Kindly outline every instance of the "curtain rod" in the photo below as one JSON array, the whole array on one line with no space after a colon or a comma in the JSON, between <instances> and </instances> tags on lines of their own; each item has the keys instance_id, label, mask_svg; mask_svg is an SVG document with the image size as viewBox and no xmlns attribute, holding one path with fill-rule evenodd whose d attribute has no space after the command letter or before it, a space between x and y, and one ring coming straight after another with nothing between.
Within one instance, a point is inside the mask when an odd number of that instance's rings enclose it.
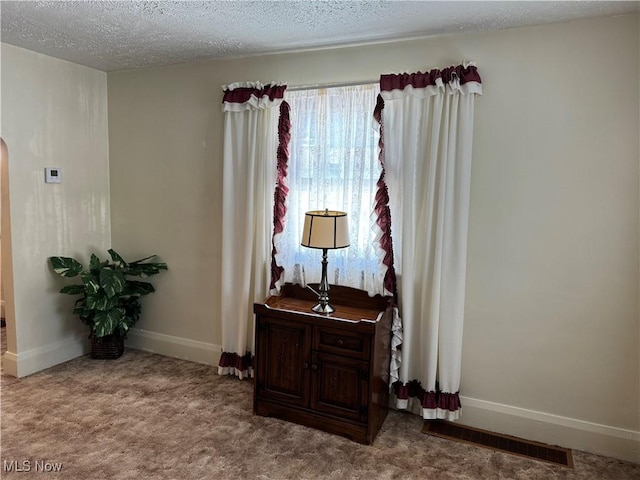
<instances>
[{"instance_id":1,"label":"curtain rod","mask_svg":"<svg viewBox=\"0 0 640 480\"><path fill-rule=\"evenodd\" d=\"M324 84L302 85L288 87L286 91L298 91L315 89L344 87L361 85L378 84L380 79L376 79L374 80L369 80L348 82L340 83Z\"/></svg>"}]
</instances>

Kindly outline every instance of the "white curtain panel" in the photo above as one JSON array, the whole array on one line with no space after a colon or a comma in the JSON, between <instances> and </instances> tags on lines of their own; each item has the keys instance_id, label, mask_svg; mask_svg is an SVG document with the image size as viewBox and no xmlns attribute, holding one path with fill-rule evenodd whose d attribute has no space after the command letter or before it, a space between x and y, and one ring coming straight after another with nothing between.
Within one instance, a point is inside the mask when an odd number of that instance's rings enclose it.
<instances>
[{"instance_id":1,"label":"white curtain panel","mask_svg":"<svg viewBox=\"0 0 640 480\"><path fill-rule=\"evenodd\" d=\"M222 322L222 344L223 356L217 373L236 375L242 378L252 375L252 367L240 359L250 358L254 343L253 320L253 302L264 300L269 292L274 191L277 173L276 163L278 107L282 101L282 96L269 95L274 86L251 83L236 83L225 88L225 98L223 109L225 113L224 134L222 222L220 226L222 234L222 251L220 280L221 300L218 311ZM234 98L233 92L239 93ZM245 98L241 93L248 93Z\"/></svg>"},{"instance_id":2,"label":"white curtain panel","mask_svg":"<svg viewBox=\"0 0 640 480\"><path fill-rule=\"evenodd\" d=\"M460 387L461 353L463 329L469 203L474 103L476 95L481 93L481 84L477 82L462 83L453 74L449 82L445 79L399 82L389 81L387 89L382 87L385 164L394 239L395 266L398 280L399 305L402 323L400 359L399 380L404 384L418 380L426 393L457 395ZM397 408L412 410L427 419L457 419L460 413L460 408L447 408L427 401L423 398L397 398Z\"/></svg>"},{"instance_id":3,"label":"white curtain panel","mask_svg":"<svg viewBox=\"0 0 640 480\"><path fill-rule=\"evenodd\" d=\"M287 183L289 188L284 232L275 237L277 250L276 261L285 269L284 281L305 285L319 283L321 275L321 251L300 246L305 212L311 210L335 210L348 212L350 247L328 251L328 282L366 290L371 294L383 294L383 278L385 270L381 262L384 252L376 250L376 242L381 233L373 215L376 183L380 175L378 156L378 144L379 134L371 118L379 89L378 85L353 86L286 92L286 101L291 105L291 136Z\"/></svg>"}]
</instances>

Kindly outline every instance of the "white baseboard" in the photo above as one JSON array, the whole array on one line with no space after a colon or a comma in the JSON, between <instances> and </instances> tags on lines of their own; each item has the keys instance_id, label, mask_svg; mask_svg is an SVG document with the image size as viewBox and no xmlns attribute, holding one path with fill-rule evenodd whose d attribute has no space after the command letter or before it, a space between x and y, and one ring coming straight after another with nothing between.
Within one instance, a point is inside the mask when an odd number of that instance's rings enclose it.
<instances>
[{"instance_id":1,"label":"white baseboard","mask_svg":"<svg viewBox=\"0 0 640 480\"><path fill-rule=\"evenodd\" d=\"M162 355L191 361L208 365L217 366L219 362L222 350L221 346L213 344L143 330L134 328L128 332L125 344L129 347Z\"/></svg>"},{"instance_id":2,"label":"white baseboard","mask_svg":"<svg viewBox=\"0 0 640 480\"><path fill-rule=\"evenodd\" d=\"M18 354L8 351L2 356L3 370L8 374L20 378L73 359L86 354L90 351L89 343L85 334L80 334L66 339L22 352Z\"/></svg>"},{"instance_id":3,"label":"white baseboard","mask_svg":"<svg viewBox=\"0 0 640 480\"><path fill-rule=\"evenodd\" d=\"M467 397L461 396L462 415L458 423L487 430L572 449L580 450L633 462L640 463L640 432L546 413Z\"/></svg>"},{"instance_id":4,"label":"white baseboard","mask_svg":"<svg viewBox=\"0 0 640 480\"><path fill-rule=\"evenodd\" d=\"M11 352L7 351L2 355L2 369L3 373L14 377L18 377L18 368L17 355Z\"/></svg>"},{"instance_id":5,"label":"white baseboard","mask_svg":"<svg viewBox=\"0 0 640 480\"><path fill-rule=\"evenodd\" d=\"M81 334L55 343L49 344L17 354L9 351L5 352L2 359L4 373L20 378L84 355L90 352L90 345L85 334ZM221 355L221 346L193 340L136 329L132 329L128 335L126 345L133 348L172 357L210 365L217 366Z\"/></svg>"}]
</instances>

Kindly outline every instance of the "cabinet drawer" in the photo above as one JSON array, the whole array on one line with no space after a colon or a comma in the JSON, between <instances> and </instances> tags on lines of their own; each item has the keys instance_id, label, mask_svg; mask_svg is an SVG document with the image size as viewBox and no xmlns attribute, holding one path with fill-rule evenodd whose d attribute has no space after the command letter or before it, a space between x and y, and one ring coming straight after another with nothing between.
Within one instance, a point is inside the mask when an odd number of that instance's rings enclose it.
<instances>
[{"instance_id":1,"label":"cabinet drawer","mask_svg":"<svg viewBox=\"0 0 640 480\"><path fill-rule=\"evenodd\" d=\"M368 360L370 353L370 335L365 333L353 332L341 329L319 326L315 326L313 336L313 349L319 351L361 359Z\"/></svg>"}]
</instances>

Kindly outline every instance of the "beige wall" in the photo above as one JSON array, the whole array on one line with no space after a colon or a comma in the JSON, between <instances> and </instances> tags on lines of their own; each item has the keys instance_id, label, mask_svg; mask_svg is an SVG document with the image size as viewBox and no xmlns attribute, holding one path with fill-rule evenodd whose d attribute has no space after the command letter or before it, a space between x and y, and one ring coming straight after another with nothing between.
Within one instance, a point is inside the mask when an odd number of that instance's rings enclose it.
<instances>
[{"instance_id":1,"label":"beige wall","mask_svg":"<svg viewBox=\"0 0 640 480\"><path fill-rule=\"evenodd\" d=\"M15 312L15 328L10 328L9 350L3 359L7 368L22 376L79 355L85 350L87 332L82 324L71 314L72 298L57 293L63 282L51 272L47 260L50 255L66 255L85 260L91 251L105 251L110 245L110 225L107 111L107 77L105 73L2 43L1 50L2 137L8 144L13 276ZM44 167L61 167L63 175L63 184L44 184Z\"/></svg>"},{"instance_id":2,"label":"beige wall","mask_svg":"<svg viewBox=\"0 0 640 480\"><path fill-rule=\"evenodd\" d=\"M463 418L471 424L640 461L639 261L639 16L632 15L480 34L451 36L395 43L192 64L108 74L112 234L114 246L128 254L158 253L169 264L170 272L157 278L157 293L149 297L134 345L213 363L220 340L220 319L214 315L220 298L216 273L220 258L220 210L222 140L221 85L244 80L283 81L295 86L376 79L380 73L422 70L476 60L483 79L484 94L476 103L462 388L465 404Z\"/></svg>"},{"instance_id":3,"label":"beige wall","mask_svg":"<svg viewBox=\"0 0 640 480\"><path fill-rule=\"evenodd\" d=\"M475 149L470 227L463 380L465 395L636 431L640 428L640 369L638 225L640 101L638 16L629 16L507 32L505 40L490 42L491 56L502 68L487 69L486 61L480 60L486 89L476 112Z\"/></svg>"}]
</instances>

